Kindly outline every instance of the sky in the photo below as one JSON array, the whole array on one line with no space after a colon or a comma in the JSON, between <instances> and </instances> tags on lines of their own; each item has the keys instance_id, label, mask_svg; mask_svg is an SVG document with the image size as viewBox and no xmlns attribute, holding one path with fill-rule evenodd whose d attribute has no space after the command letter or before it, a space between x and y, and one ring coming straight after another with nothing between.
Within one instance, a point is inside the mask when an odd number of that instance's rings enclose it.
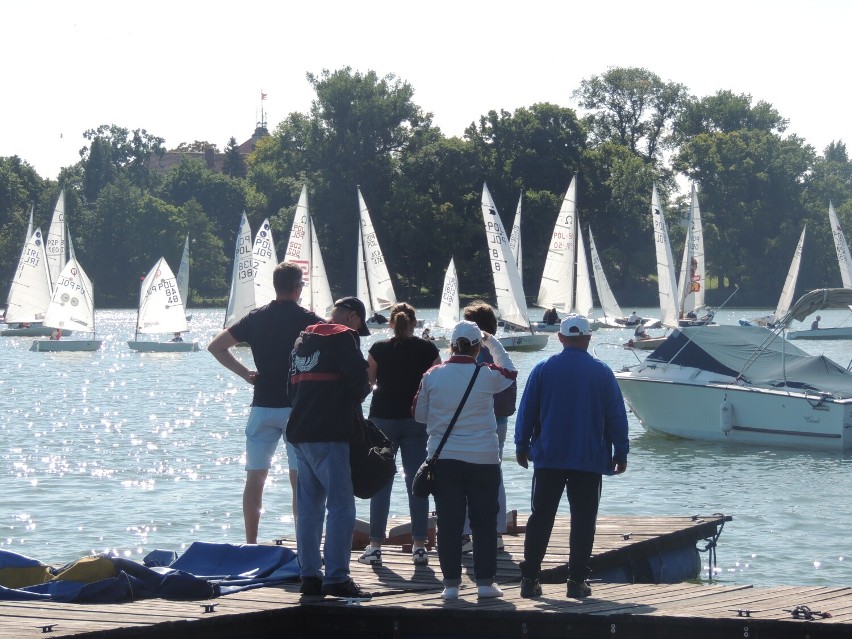
<instances>
[{"instance_id":1,"label":"sky","mask_svg":"<svg viewBox=\"0 0 852 639\"><path fill-rule=\"evenodd\" d=\"M0 99L0 157L19 155L43 177L55 180L61 167L77 163L85 131L103 124L142 129L165 139L167 149L200 139L224 148L232 135L239 144L250 137L264 108L270 131L292 111L308 112L314 94L305 74L344 68L394 75L412 85L415 101L447 135L462 135L465 128L490 110L513 110L543 101L577 109L572 93L584 80L614 67L644 67L667 81L680 82L699 98L724 89L769 102L789 123L788 134L796 134L820 152L833 140L852 142L848 39L852 16L852 2L833 0L802 2L750 0L681 1L631 0L494 2L477 0L295 2L244 0L232 3L186 0L133 2L118 0L46 0L3 4L0 42L3 64Z\"/></svg>"}]
</instances>

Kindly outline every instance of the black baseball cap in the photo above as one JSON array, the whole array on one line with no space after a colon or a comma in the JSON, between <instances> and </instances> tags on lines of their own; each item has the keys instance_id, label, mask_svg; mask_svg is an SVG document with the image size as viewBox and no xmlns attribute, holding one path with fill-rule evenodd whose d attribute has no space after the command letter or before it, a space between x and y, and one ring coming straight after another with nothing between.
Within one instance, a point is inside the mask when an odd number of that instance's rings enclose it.
<instances>
[{"instance_id":1,"label":"black baseball cap","mask_svg":"<svg viewBox=\"0 0 852 639\"><path fill-rule=\"evenodd\" d=\"M366 312L364 304L356 297L348 296L335 301L334 307L342 307L357 313L361 321L361 326L357 333L363 337L371 334L366 324Z\"/></svg>"}]
</instances>

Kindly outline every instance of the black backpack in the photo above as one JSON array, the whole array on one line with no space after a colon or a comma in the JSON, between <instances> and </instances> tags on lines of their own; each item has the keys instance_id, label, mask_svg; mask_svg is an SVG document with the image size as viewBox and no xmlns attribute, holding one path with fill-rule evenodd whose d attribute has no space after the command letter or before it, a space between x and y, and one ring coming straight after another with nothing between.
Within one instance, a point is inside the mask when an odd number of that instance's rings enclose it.
<instances>
[{"instance_id":1,"label":"black backpack","mask_svg":"<svg viewBox=\"0 0 852 639\"><path fill-rule=\"evenodd\" d=\"M396 473L395 457L392 444L385 434L369 419L365 419L359 413L357 420L356 433L350 445L350 462L354 496L367 500L372 497L391 481Z\"/></svg>"}]
</instances>

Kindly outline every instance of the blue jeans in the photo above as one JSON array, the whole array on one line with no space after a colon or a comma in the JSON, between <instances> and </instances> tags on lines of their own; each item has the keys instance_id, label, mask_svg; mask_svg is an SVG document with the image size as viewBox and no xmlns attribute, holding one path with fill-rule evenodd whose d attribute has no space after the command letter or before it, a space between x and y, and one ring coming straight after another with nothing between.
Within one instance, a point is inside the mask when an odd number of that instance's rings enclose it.
<instances>
[{"instance_id":1,"label":"blue jeans","mask_svg":"<svg viewBox=\"0 0 852 639\"><path fill-rule=\"evenodd\" d=\"M473 559L476 585L491 585L496 574L497 563L496 538L497 497L500 474L500 464L476 464L455 460L438 459L435 469L434 496L438 520L438 554L445 587L458 586L461 580L462 534L466 512L469 512L473 538Z\"/></svg>"},{"instance_id":2,"label":"blue jeans","mask_svg":"<svg viewBox=\"0 0 852 639\"><path fill-rule=\"evenodd\" d=\"M500 481L498 491L498 511L496 532L501 534L506 532L507 528L507 505L505 488L501 471ZM497 426L499 457L502 464L504 445L507 433L508 421L508 417L504 417L496 416ZM471 529L469 520L466 516L463 532L466 536L471 534Z\"/></svg>"},{"instance_id":3,"label":"blue jeans","mask_svg":"<svg viewBox=\"0 0 852 639\"><path fill-rule=\"evenodd\" d=\"M322 555L325 561L325 573L324 584L344 583L350 579L349 565L356 514L349 457L350 449L348 442L310 442L294 444L299 467L297 494L299 513L296 524L297 548L301 577L322 577L320 548L326 511L328 511L325 542Z\"/></svg>"},{"instance_id":4,"label":"blue jeans","mask_svg":"<svg viewBox=\"0 0 852 639\"><path fill-rule=\"evenodd\" d=\"M414 476L426 457L427 434L425 425L411 418L403 419L388 419L373 417L372 420L392 442L395 454L401 452L411 523L412 539L418 541L424 541L427 535L429 500L412 495L411 486ZM386 538L386 529L394 480L393 479L370 500L370 540L380 543Z\"/></svg>"}]
</instances>

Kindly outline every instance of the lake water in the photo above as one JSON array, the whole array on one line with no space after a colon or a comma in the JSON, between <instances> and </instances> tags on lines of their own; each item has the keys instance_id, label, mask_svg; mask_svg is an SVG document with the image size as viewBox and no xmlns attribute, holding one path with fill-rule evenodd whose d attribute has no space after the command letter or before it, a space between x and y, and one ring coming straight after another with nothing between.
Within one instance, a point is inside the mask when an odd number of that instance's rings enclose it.
<instances>
[{"instance_id":1,"label":"lake water","mask_svg":"<svg viewBox=\"0 0 852 639\"><path fill-rule=\"evenodd\" d=\"M130 352L125 341L132 338L135 310L98 310L98 331L105 344L99 353L29 353L30 339L0 337L0 547L56 565L104 551L139 560L152 549L181 550L194 540L243 543L241 502L244 468L244 428L252 389L220 365L207 352L151 355ZM722 582L766 586L852 584L852 497L852 459L851 455L734 447L673 439L646 433L631 414L629 470L622 476L604 479L602 515L683 515L723 513L734 516L719 539L717 579ZM267 486L260 535L263 540L294 533L284 449L282 445ZM531 473L514 464L511 421L503 468L510 509L528 513ZM631 334L623 330L599 330L591 340L597 354L615 369L637 360L620 346ZM203 349L221 327L224 310L194 310L189 337L199 341ZM809 352L824 352L844 367L852 356L849 342L797 342ZM552 336L545 352L513 354L522 388L531 367L544 356L559 351L558 340ZM391 514L408 514L402 478L397 478ZM726 324L762 311L720 311L716 320ZM847 321L849 312L823 312L823 327ZM359 518L368 519L368 502L358 501ZM387 331L377 331L363 344L386 337ZM239 356L250 364L249 349L238 349ZM435 318L435 310L423 310L420 317Z\"/></svg>"}]
</instances>

